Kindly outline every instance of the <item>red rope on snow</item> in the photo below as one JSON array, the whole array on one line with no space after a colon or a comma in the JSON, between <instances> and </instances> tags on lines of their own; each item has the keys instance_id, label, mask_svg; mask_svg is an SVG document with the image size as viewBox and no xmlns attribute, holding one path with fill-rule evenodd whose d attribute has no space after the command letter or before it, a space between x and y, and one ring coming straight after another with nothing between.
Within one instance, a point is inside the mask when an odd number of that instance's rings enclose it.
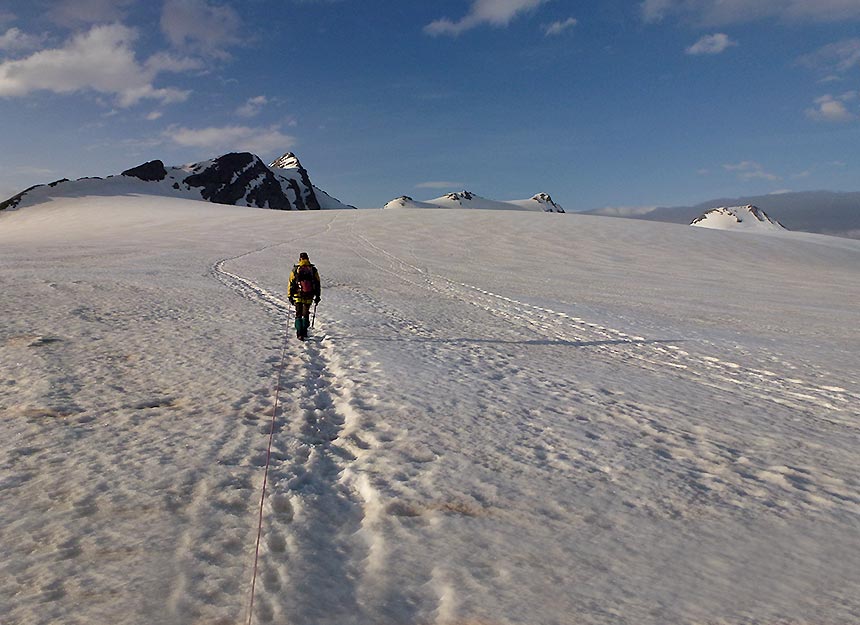
<instances>
[{"instance_id":1,"label":"red rope on snow","mask_svg":"<svg viewBox=\"0 0 860 625\"><path fill-rule=\"evenodd\" d=\"M285 334L275 391L275 396L272 414L271 425L267 450L263 482L260 501L258 531L256 541L253 572L247 621L248 625L251 625L253 614L256 581L258 570L259 553L263 522L264 504L265 499L268 475L271 457L271 450L275 431L276 417L281 387L282 377L285 361L287 344L289 337L288 329Z\"/></svg>"}]
</instances>

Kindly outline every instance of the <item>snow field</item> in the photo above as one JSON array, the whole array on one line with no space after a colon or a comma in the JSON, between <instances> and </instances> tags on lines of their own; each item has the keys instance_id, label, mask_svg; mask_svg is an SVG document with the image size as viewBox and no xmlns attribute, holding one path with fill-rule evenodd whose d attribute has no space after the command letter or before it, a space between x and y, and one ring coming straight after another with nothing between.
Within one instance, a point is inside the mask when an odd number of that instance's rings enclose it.
<instances>
[{"instance_id":1,"label":"snow field","mask_svg":"<svg viewBox=\"0 0 860 625\"><path fill-rule=\"evenodd\" d=\"M457 624L855 623L858 619L858 411L856 301L860 286L857 243L821 237L763 237L567 215L482 211L360 211L284 214L165 200L113 198L33 207L0 217L0 279L7 294L0 340L0 469L2 545L13 556L0 565L0 599L12 623L236 623L246 618L259 495L285 326L292 326L282 291L298 252L308 250L324 281L313 340L287 343L265 513L254 622Z\"/></svg>"}]
</instances>

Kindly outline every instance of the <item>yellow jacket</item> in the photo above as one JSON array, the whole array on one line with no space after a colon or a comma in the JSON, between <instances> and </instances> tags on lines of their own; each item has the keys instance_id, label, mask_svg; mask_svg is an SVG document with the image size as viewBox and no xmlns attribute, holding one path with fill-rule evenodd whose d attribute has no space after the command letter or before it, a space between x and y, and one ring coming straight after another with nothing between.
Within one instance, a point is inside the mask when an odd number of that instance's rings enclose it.
<instances>
[{"instance_id":1,"label":"yellow jacket","mask_svg":"<svg viewBox=\"0 0 860 625\"><path fill-rule=\"evenodd\" d=\"M289 277L289 282L288 291L290 299L299 303L309 304L313 302L314 298L320 296L321 285L319 274L315 266L305 259L301 259L297 265L293 267ZM310 266L313 273L313 278L310 292L303 292L300 286L297 276L300 268L306 266Z\"/></svg>"}]
</instances>

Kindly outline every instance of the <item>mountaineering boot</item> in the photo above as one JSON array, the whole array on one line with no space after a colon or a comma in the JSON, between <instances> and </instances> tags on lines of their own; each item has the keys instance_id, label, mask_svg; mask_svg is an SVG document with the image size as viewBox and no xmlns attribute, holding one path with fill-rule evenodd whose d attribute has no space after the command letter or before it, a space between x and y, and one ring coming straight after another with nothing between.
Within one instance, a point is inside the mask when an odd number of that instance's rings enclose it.
<instances>
[{"instance_id":1,"label":"mountaineering boot","mask_svg":"<svg viewBox=\"0 0 860 625\"><path fill-rule=\"evenodd\" d=\"M294 325L296 330L296 336L299 340L303 338L303 322L302 324L303 318L301 317L296 317Z\"/></svg>"},{"instance_id":2,"label":"mountaineering boot","mask_svg":"<svg viewBox=\"0 0 860 625\"><path fill-rule=\"evenodd\" d=\"M303 316L302 321L302 329L301 327L302 338L307 338L309 325L310 323L308 318Z\"/></svg>"}]
</instances>

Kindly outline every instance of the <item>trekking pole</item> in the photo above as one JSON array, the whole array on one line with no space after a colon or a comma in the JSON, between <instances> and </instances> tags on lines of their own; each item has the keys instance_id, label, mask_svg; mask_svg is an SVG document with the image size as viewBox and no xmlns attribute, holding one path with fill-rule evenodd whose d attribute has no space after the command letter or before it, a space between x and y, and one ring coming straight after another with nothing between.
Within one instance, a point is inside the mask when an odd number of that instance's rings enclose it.
<instances>
[{"instance_id":1,"label":"trekking pole","mask_svg":"<svg viewBox=\"0 0 860 625\"><path fill-rule=\"evenodd\" d=\"M314 326L315 318L316 314L316 310L319 302L315 302L315 303L312 320L311 325L312 329Z\"/></svg>"}]
</instances>

